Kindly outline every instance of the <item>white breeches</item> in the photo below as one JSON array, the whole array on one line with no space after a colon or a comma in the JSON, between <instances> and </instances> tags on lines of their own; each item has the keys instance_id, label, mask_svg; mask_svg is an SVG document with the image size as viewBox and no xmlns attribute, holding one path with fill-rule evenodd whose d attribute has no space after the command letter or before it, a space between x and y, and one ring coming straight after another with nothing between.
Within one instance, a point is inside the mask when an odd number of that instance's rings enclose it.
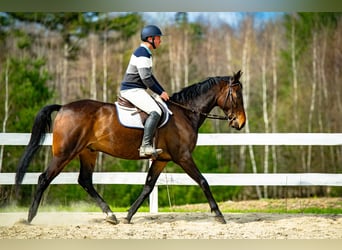
<instances>
[{"instance_id":1,"label":"white breeches","mask_svg":"<svg viewBox=\"0 0 342 250\"><path fill-rule=\"evenodd\" d=\"M162 112L159 106L146 90L142 88L133 88L135 89L131 89L120 91L121 96L126 99L128 100L137 107L142 110L148 114L149 114L154 111L158 113L161 117Z\"/></svg>"}]
</instances>

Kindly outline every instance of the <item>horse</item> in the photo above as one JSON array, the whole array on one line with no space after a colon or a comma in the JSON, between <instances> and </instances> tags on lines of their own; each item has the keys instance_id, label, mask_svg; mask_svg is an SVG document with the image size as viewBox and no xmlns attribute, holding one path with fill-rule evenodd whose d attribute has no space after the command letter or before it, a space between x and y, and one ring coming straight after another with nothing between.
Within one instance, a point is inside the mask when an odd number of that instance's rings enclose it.
<instances>
[{"instance_id":1,"label":"horse","mask_svg":"<svg viewBox=\"0 0 342 250\"><path fill-rule=\"evenodd\" d=\"M53 104L44 107L36 114L29 142L18 164L15 179L16 188L17 192L32 159L34 155L41 146L46 134L51 131L52 113L57 111L53 125L52 158L47 167L39 176L36 190L29 211L27 220L29 224L36 215L43 193L52 181L72 159L79 156L80 166L78 182L83 188L96 202L106 216L105 220L113 224L118 224L119 222L109 206L94 188L92 178L98 153L102 152L115 157L132 160L140 160L138 151L143 133L142 129L131 128L121 125L118 119L115 104L83 99L63 105ZM208 201L211 211L215 213L214 219L222 224L226 222L213 196L208 183L193 160L192 153L196 145L199 129L207 117L226 120L229 126L238 130L244 127L246 119L243 103L242 86L240 79L242 73L239 71L231 76L224 76L208 77L207 79L184 88L171 96L167 104L173 115L170 118L166 125L158 129L155 135L155 145L164 151L156 158L151 160L151 165L148 171L145 183L139 196L129 209L126 217L122 219L122 223L130 223L133 216L144 201L152 191L158 178L168 162L172 161L181 167L201 188ZM218 106L223 111L224 116L210 114L211 109Z\"/></svg>"}]
</instances>

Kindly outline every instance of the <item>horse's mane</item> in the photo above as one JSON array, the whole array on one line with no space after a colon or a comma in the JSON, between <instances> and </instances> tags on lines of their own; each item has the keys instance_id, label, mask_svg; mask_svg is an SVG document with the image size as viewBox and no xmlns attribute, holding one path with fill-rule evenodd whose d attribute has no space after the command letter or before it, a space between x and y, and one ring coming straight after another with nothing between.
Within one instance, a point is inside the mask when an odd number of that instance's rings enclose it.
<instances>
[{"instance_id":1,"label":"horse's mane","mask_svg":"<svg viewBox=\"0 0 342 250\"><path fill-rule=\"evenodd\" d=\"M215 85L219 83L219 79L226 78L227 81L229 77L210 77L205 80L201 82L197 83L194 84L184 88L180 91L173 94L170 98L173 101L180 103L184 103L205 93Z\"/></svg>"}]
</instances>

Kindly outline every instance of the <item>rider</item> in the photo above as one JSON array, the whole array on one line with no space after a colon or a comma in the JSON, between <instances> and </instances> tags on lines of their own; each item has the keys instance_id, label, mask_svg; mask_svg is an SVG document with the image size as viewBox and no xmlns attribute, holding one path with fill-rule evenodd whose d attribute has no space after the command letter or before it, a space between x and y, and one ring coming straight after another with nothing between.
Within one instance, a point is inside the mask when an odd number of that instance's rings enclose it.
<instances>
[{"instance_id":1,"label":"rider","mask_svg":"<svg viewBox=\"0 0 342 250\"><path fill-rule=\"evenodd\" d=\"M132 54L123 80L121 84L120 95L124 98L128 100L137 107L145 112L149 115L144 125L144 132L141 146L140 147L139 152L140 158L162 153L162 149L155 149L153 145L153 140L156 129L161 116L162 112L158 105L146 90L148 88L160 96L165 101L169 100L169 95L159 83L152 73L152 55L151 50L158 48L161 43L161 36L163 35L159 27L152 25L146 25L141 31L141 37L142 43Z\"/></svg>"}]
</instances>

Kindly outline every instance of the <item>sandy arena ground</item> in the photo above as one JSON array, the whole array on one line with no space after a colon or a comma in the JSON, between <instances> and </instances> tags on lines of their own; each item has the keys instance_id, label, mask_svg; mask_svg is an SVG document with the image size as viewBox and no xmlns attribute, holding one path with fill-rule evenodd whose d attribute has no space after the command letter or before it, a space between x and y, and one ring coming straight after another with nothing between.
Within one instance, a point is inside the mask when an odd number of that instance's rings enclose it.
<instances>
[{"instance_id":1,"label":"sandy arena ground","mask_svg":"<svg viewBox=\"0 0 342 250\"><path fill-rule=\"evenodd\" d=\"M156 214L144 213L138 213L133 217L132 224L123 224L113 225L103 220L105 216L101 213L51 212L39 212L30 225L25 223L27 213L0 213L0 239L342 239L342 215L279 214L259 213L225 213L224 216L227 222L225 225L217 223L214 219L213 214L203 212L187 213L160 213ZM125 217L126 213L116 213L116 217L120 220Z\"/></svg>"}]
</instances>

